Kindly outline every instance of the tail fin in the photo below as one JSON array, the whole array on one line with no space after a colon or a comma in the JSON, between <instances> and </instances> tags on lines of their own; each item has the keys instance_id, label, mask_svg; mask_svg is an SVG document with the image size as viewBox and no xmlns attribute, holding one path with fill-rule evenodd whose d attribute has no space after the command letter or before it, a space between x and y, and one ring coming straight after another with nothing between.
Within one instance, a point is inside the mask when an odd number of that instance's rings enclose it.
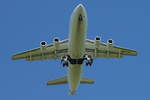
<instances>
[{"instance_id":1,"label":"tail fin","mask_svg":"<svg viewBox=\"0 0 150 100\"><path fill-rule=\"evenodd\" d=\"M67 78L66 76L64 77L53 80L47 82L47 85L55 85L64 84L68 83ZM81 78L80 83L83 84L93 84L94 82L94 81L87 78Z\"/></svg>"}]
</instances>

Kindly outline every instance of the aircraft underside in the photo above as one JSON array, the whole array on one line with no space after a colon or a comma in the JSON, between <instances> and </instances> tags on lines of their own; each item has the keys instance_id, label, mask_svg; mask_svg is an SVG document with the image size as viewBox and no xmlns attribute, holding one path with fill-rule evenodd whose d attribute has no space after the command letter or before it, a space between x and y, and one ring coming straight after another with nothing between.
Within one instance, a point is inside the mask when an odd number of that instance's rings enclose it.
<instances>
[{"instance_id":1,"label":"aircraft underside","mask_svg":"<svg viewBox=\"0 0 150 100\"><path fill-rule=\"evenodd\" d=\"M96 36L94 40L89 40L86 38L87 30L87 16L85 8L82 4L79 4L74 10L72 14L70 22L69 35L69 39L67 40L63 40L61 41L57 38L54 39L54 43L48 44L44 41L40 42L40 47L35 49L30 50L15 54L15 55L12 56L12 60L25 59L28 61L42 60L59 59L61 60L62 66L67 68L68 70L67 75L64 77L53 80L47 82L47 85L69 84L69 90L71 95L75 94L80 83L81 84L92 84L95 82L94 81L87 78L82 78L82 74L83 64L85 63L86 66L92 66L93 62L93 59L98 58L121 58L128 55L131 56L137 56L137 52L133 50L128 49L119 47L112 44L114 43L112 39L109 39L106 44L102 42L100 37Z\"/></svg>"}]
</instances>

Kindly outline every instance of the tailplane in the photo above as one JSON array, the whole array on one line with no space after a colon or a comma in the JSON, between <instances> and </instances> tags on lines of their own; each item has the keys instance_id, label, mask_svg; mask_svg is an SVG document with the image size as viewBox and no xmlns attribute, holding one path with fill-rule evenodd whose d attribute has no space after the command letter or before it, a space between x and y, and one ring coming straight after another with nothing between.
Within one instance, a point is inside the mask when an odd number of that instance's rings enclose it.
<instances>
[{"instance_id":1,"label":"tailplane","mask_svg":"<svg viewBox=\"0 0 150 100\"><path fill-rule=\"evenodd\" d=\"M64 77L53 80L47 82L47 85L53 85L66 84L68 83L67 78L66 76ZM80 83L81 84L93 84L95 82L93 80L86 78L81 78Z\"/></svg>"},{"instance_id":2,"label":"tailplane","mask_svg":"<svg viewBox=\"0 0 150 100\"><path fill-rule=\"evenodd\" d=\"M81 78L80 83L83 84L94 84L94 80L93 80L86 78Z\"/></svg>"},{"instance_id":3,"label":"tailplane","mask_svg":"<svg viewBox=\"0 0 150 100\"><path fill-rule=\"evenodd\" d=\"M48 85L53 85L66 84L67 82L67 77L66 76L64 77L53 80L48 81L47 84Z\"/></svg>"}]
</instances>

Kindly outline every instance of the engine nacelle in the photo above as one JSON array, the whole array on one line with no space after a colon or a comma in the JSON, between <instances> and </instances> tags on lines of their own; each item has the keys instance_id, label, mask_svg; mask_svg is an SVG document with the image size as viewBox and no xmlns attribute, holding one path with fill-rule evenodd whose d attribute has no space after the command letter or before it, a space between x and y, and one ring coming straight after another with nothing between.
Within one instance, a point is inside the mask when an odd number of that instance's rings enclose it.
<instances>
[{"instance_id":1,"label":"engine nacelle","mask_svg":"<svg viewBox=\"0 0 150 100\"><path fill-rule=\"evenodd\" d=\"M46 46L48 44L44 41L41 41L40 44L40 46Z\"/></svg>"},{"instance_id":2,"label":"engine nacelle","mask_svg":"<svg viewBox=\"0 0 150 100\"><path fill-rule=\"evenodd\" d=\"M60 41L59 38L55 37L53 40L55 49L59 48Z\"/></svg>"},{"instance_id":3,"label":"engine nacelle","mask_svg":"<svg viewBox=\"0 0 150 100\"><path fill-rule=\"evenodd\" d=\"M95 39L95 46L98 47L101 40L102 39L98 36L96 36Z\"/></svg>"},{"instance_id":4,"label":"engine nacelle","mask_svg":"<svg viewBox=\"0 0 150 100\"><path fill-rule=\"evenodd\" d=\"M55 37L53 40L54 43L58 43L60 41L59 38Z\"/></svg>"},{"instance_id":5,"label":"engine nacelle","mask_svg":"<svg viewBox=\"0 0 150 100\"><path fill-rule=\"evenodd\" d=\"M111 45L115 42L111 39L110 39L106 42L110 45Z\"/></svg>"},{"instance_id":6,"label":"engine nacelle","mask_svg":"<svg viewBox=\"0 0 150 100\"><path fill-rule=\"evenodd\" d=\"M41 50L45 49L45 48L47 45L48 44L44 41L42 41L41 40L40 45Z\"/></svg>"},{"instance_id":7,"label":"engine nacelle","mask_svg":"<svg viewBox=\"0 0 150 100\"><path fill-rule=\"evenodd\" d=\"M102 39L98 36L96 36L95 39L95 41L100 41Z\"/></svg>"}]
</instances>

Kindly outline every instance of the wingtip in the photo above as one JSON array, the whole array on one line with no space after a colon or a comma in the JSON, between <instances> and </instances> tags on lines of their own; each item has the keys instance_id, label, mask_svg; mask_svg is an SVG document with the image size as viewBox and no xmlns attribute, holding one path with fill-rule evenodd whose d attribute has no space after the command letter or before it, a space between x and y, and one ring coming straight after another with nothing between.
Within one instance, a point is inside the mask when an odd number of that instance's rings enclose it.
<instances>
[{"instance_id":1,"label":"wingtip","mask_svg":"<svg viewBox=\"0 0 150 100\"><path fill-rule=\"evenodd\" d=\"M15 60L16 59L14 55L12 55L11 58L13 60Z\"/></svg>"},{"instance_id":2,"label":"wingtip","mask_svg":"<svg viewBox=\"0 0 150 100\"><path fill-rule=\"evenodd\" d=\"M137 50L135 56L139 55L138 54Z\"/></svg>"},{"instance_id":3,"label":"wingtip","mask_svg":"<svg viewBox=\"0 0 150 100\"><path fill-rule=\"evenodd\" d=\"M96 82L93 80L92 79L91 84L94 84Z\"/></svg>"},{"instance_id":4,"label":"wingtip","mask_svg":"<svg viewBox=\"0 0 150 100\"><path fill-rule=\"evenodd\" d=\"M16 55L12 55L11 58L13 60L17 60L17 59Z\"/></svg>"},{"instance_id":5,"label":"wingtip","mask_svg":"<svg viewBox=\"0 0 150 100\"><path fill-rule=\"evenodd\" d=\"M137 51L133 51L132 55L135 56L139 55L138 54L138 52Z\"/></svg>"}]
</instances>

